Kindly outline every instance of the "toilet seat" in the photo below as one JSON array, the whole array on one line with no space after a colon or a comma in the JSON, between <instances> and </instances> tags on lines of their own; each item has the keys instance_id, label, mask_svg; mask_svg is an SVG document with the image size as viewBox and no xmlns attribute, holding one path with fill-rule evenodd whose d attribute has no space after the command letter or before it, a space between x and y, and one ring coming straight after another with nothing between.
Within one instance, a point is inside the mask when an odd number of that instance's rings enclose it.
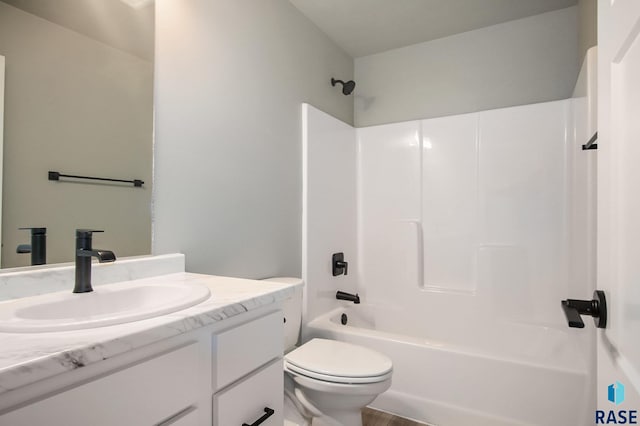
<instances>
[{"instance_id":1,"label":"toilet seat","mask_svg":"<svg viewBox=\"0 0 640 426\"><path fill-rule=\"evenodd\" d=\"M355 377L335 376L323 374L303 369L291 364L285 362L285 370L294 373L304 376L311 379L315 379L320 381L339 384L366 384L382 382L392 377L392 371L380 376L364 377Z\"/></svg>"},{"instance_id":2,"label":"toilet seat","mask_svg":"<svg viewBox=\"0 0 640 426\"><path fill-rule=\"evenodd\" d=\"M364 347L343 342L315 338L285 356L285 370L314 379L326 382L348 384L362 384L383 382L392 376L392 361L384 355Z\"/></svg>"},{"instance_id":3,"label":"toilet seat","mask_svg":"<svg viewBox=\"0 0 640 426\"><path fill-rule=\"evenodd\" d=\"M285 373L289 375L297 386L333 395L353 396L362 395L377 395L387 390L391 386L392 376L383 381L371 383L336 383L327 381L319 380L290 371Z\"/></svg>"}]
</instances>

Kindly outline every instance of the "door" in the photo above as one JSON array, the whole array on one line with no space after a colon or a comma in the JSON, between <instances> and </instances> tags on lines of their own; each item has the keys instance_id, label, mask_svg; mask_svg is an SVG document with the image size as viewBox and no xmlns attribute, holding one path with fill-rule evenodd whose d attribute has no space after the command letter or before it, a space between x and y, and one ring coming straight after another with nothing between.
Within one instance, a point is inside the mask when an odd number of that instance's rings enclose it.
<instances>
[{"instance_id":1,"label":"door","mask_svg":"<svg viewBox=\"0 0 640 426\"><path fill-rule=\"evenodd\" d=\"M4 97L5 75L5 57L0 54L0 241L2 241L2 228L1 224L2 212L2 180L3 150L4 118ZM0 257L1 255L1 249L2 245L0 243Z\"/></svg>"},{"instance_id":2,"label":"door","mask_svg":"<svg viewBox=\"0 0 640 426\"><path fill-rule=\"evenodd\" d=\"M598 41L599 45L598 74L598 259L597 287L605 291L609 314L607 328L598 332L598 380L597 389L599 417L596 411L596 424L638 424L640 381L640 0L598 0ZM623 422L620 415L627 417L627 421Z\"/></svg>"}]
</instances>

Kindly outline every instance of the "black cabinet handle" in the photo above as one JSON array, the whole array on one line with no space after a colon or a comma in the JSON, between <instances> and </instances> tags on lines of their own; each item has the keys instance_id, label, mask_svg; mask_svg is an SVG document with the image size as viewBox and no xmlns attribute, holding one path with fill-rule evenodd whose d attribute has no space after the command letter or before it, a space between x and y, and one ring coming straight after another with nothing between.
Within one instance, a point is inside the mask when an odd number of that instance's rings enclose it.
<instances>
[{"instance_id":1,"label":"black cabinet handle","mask_svg":"<svg viewBox=\"0 0 640 426\"><path fill-rule=\"evenodd\" d=\"M242 426L258 426L268 419L271 415L272 416L275 412L276 411L268 407L265 407L264 410L265 414L263 415L253 423L251 424L243 423Z\"/></svg>"}]
</instances>

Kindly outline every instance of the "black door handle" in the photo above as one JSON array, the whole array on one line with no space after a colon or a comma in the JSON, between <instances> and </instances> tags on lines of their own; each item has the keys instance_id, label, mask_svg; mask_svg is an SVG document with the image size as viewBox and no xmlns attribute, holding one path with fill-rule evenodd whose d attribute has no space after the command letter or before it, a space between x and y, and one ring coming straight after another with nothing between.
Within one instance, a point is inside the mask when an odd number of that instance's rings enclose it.
<instances>
[{"instance_id":1,"label":"black door handle","mask_svg":"<svg viewBox=\"0 0 640 426\"><path fill-rule=\"evenodd\" d=\"M588 315L593 317L597 328L605 328L607 323L607 309L605 293L600 290L594 291L593 300L584 300L568 299L560 302L568 322L569 327L576 328L584 328L584 323L582 320L581 315Z\"/></svg>"},{"instance_id":2,"label":"black door handle","mask_svg":"<svg viewBox=\"0 0 640 426\"><path fill-rule=\"evenodd\" d=\"M251 424L243 423L242 426L258 426L268 419L271 415L272 416L275 412L276 411L268 407L265 407L264 410L265 414L263 415L253 423Z\"/></svg>"}]
</instances>

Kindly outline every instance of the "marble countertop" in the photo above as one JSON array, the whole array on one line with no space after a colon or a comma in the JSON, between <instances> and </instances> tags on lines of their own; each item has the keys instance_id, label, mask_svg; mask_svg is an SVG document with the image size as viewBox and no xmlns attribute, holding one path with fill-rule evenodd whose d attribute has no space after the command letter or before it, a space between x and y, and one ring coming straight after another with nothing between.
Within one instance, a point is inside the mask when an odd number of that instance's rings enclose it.
<instances>
[{"instance_id":1,"label":"marble countertop","mask_svg":"<svg viewBox=\"0 0 640 426\"><path fill-rule=\"evenodd\" d=\"M49 377L108 359L131 350L222 321L227 318L284 300L293 294L295 286L269 281L260 281L180 272L132 281L138 282L201 284L207 286L211 292L211 297L198 305L176 312L149 319L117 325L72 331L37 333L0 333L0 396L4 393Z\"/></svg>"}]
</instances>

